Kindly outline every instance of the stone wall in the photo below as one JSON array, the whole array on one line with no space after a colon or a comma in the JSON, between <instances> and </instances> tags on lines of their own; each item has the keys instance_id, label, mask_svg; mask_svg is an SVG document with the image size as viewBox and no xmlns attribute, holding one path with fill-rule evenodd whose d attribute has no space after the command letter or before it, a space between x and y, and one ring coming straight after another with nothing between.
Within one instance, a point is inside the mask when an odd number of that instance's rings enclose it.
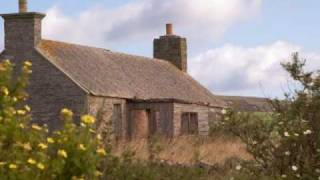
<instances>
[{"instance_id":1,"label":"stone wall","mask_svg":"<svg viewBox=\"0 0 320 180\"><path fill-rule=\"evenodd\" d=\"M209 122L210 118L215 118L216 111L217 112L221 110L219 109L206 106L202 106L194 104L188 104L174 103L173 122L174 126L174 136L178 136L181 135L181 119L182 113L187 112L194 112L198 114L198 121L199 135L208 135L209 131Z\"/></svg>"},{"instance_id":2,"label":"stone wall","mask_svg":"<svg viewBox=\"0 0 320 180\"><path fill-rule=\"evenodd\" d=\"M25 60L28 60L32 62L32 73L30 79L30 84L27 90L30 96L28 102L32 109L33 121L41 124L47 123L50 129L55 129L60 127L61 123L59 117L60 110L63 108L68 108L74 111L77 120L79 115L85 112L86 92L84 91L52 64L44 58L36 51L32 49L6 49L0 56L0 60L9 59L16 65L16 74L20 70L22 65Z\"/></svg>"},{"instance_id":3,"label":"stone wall","mask_svg":"<svg viewBox=\"0 0 320 180\"><path fill-rule=\"evenodd\" d=\"M97 125L98 133L102 133L102 134L106 135L106 133L112 133L117 139L121 138L125 138L127 133L126 128L127 130L126 115L127 117L126 110L126 100L124 99L115 98L101 97L92 96L88 95L87 98L88 105L87 107L88 113L97 117ZM120 116L115 112L115 108L119 108L117 107L120 106Z\"/></svg>"}]
</instances>

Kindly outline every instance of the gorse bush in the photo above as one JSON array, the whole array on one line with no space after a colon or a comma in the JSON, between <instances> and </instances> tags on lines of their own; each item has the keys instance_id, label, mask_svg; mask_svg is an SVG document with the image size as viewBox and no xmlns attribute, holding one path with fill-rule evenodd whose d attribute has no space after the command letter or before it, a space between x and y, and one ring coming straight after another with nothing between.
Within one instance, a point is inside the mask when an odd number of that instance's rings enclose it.
<instances>
[{"instance_id":1,"label":"gorse bush","mask_svg":"<svg viewBox=\"0 0 320 180\"><path fill-rule=\"evenodd\" d=\"M63 122L63 128L59 131L49 132L45 124L43 127L32 123L30 115L31 108L25 103L28 96L25 90L27 86L32 64L28 61L24 63L20 75L14 80L13 75L14 65L8 60L0 63L0 179L16 180L37 179L41 180L46 179L74 179L98 179L103 173L99 171L98 166L106 156L106 151L103 147L100 136L95 133L94 126L95 118L88 115L81 116L81 126L77 127L73 122L73 112L67 109L62 109L60 118Z\"/></svg>"},{"instance_id":2,"label":"gorse bush","mask_svg":"<svg viewBox=\"0 0 320 180\"><path fill-rule=\"evenodd\" d=\"M297 53L292 56L292 61L282 65L288 71L292 78L300 84L300 87L290 94L286 94L286 99L281 101L277 100L270 102L274 108L274 113L248 113L229 111L223 111L224 119L219 123L219 127L241 138L247 145L247 149L253 156L253 162L237 167L244 173L249 174L253 180L266 175L272 179L300 179L311 180L320 179L320 72L304 72L305 60L300 59Z\"/></svg>"}]
</instances>

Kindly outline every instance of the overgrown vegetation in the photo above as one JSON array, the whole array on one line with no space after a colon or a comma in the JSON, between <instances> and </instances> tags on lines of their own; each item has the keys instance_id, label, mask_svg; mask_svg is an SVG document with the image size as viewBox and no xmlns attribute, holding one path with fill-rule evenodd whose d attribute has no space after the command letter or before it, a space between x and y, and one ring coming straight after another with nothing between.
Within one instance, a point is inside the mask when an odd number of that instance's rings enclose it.
<instances>
[{"instance_id":1,"label":"overgrown vegetation","mask_svg":"<svg viewBox=\"0 0 320 180\"><path fill-rule=\"evenodd\" d=\"M292 94L286 94L286 99L282 101L276 100L272 102L274 109L274 113L270 114L264 113L245 113L230 111L223 111L224 117L218 125L219 128L238 137L247 144L247 148L254 158L253 162L245 164L239 165L238 168L243 174L250 175L251 179L258 179L262 177L268 177L268 179L300 179L311 180L320 179L320 72L304 72L305 60L300 59L297 53L292 56L292 61L282 65L290 74L292 78L300 84L301 88L297 89Z\"/></svg>"},{"instance_id":2,"label":"overgrown vegetation","mask_svg":"<svg viewBox=\"0 0 320 180\"><path fill-rule=\"evenodd\" d=\"M0 175L1 179L23 180L29 179L97 179L103 174L98 170L98 165L106 154L106 151L103 146L100 138L95 138L96 135L93 129L93 125L95 121L94 117L87 115L81 117L81 126L77 127L73 122L73 112L64 108L61 112L61 121L63 121L63 126L62 130L49 133L46 125L40 126L32 123L30 115L31 108L25 103L28 96L25 90L27 86L32 64L28 61L24 63L21 71L21 75L16 79L12 77L14 66L9 60L0 63Z\"/></svg>"}]
</instances>

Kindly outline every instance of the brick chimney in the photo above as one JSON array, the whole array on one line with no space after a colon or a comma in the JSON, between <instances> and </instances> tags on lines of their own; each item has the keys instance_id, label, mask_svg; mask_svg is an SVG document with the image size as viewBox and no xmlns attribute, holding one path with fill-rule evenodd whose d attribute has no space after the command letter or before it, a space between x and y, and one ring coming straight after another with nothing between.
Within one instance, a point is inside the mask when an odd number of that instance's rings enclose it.
<instances>
[{"instance_id":1,"label":"brick chimney","mask_svg":"<svg viewBox=\"0 0 320 180\"><path fill-rule=\"evenodd\" d=\"M173 34L173 25L171 24L166 24L166 35L162 36L161 35L158 39L154 39L154 50L153 55L154 53L154 58L160 59L168 61L174 65L179 69L184 72L187 72L187 43L186 38L181 37Z\"/></svg>"},{"instance_id":2,"label":"brick chimney","mask_svg":"<svg viewBox=\"0 0 320 180\"><path fill-rule=\"evenodd\" d=\"M21 50L33 48L41 41L41 22L45 15L40 13L32 12L28 12L27 0L19 0L19 13L5 14L1 15L4 20L5 45L5 50Z\"/></svg>"}]
</instances>

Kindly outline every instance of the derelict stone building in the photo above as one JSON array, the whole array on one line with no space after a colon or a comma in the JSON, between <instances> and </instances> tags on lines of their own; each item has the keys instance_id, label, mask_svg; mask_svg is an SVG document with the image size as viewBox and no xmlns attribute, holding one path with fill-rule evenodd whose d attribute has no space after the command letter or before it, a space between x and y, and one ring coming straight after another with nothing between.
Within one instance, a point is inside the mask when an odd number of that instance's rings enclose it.
<instances>
[{"instance_id":1,"label":"derelict stone building","mask_svg":"<svg viewBox=\"0 0 320 180\"><path fill-rule=\"evenodd\" d=\"M172 25L167 25L167 34L154 40L154 59L115 52L109 50L43 39L41 35L41 22L45 15L40 13L32 12L27 12L26 1L21 0L20 5L20 13L3 14L5 33L5 49L0 55L0 60L10 59L19 67L26 60L32 61L33 70L28 91L30 95L29 103L32 108L32 115L37 123L47 123L51 129L58 128L60 123L58 117L60 110L66 107L72 109L77 116L84 113L89 113L99 117L98 128L101 132L110 123L116 135L120 138L140 138L156 133L171 137L192 133L203 135L208 134L208 119L225 106L223 101L212 94L205 88L187 74L187 46L186 39L172 34Z\"/></svg>"}]
</instances>

